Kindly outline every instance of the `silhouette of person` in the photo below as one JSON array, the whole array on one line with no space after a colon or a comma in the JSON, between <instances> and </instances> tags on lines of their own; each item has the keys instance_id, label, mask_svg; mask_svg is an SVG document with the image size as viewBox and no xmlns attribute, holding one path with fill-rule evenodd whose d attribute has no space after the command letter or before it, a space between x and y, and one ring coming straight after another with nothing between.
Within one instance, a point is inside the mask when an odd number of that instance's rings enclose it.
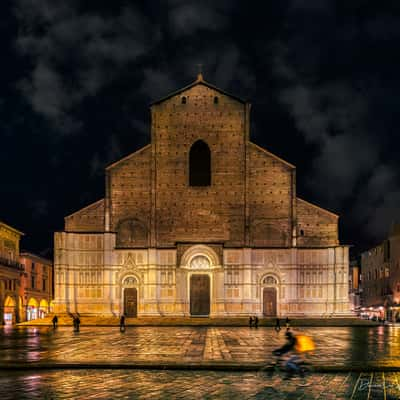
<instances>
[{"instance_id":1,"label":"silhouette of person","mask_svg":"<svg viewBox=\"0 0 400 400\"><path fill-rule=\"evenodd\" d=\"M79 332L80 326L80 320L78 316L76 316L75 318L74 316L73 322L74 326L74 330L75 332Z\"/></svg>"},{"instance_id":2,"label":"silhouette of person","mask_svg":"<svg viewBox=\"0 0 400 400\"><path fill-rule=\"evenodd\" d=\"M278 317L276 320L275 330L278 332L281 330L280 321Z\"/></svg>"},{"instance_id":3,"label":"silhouette of person","mask_svg":"<svg viewBox=\"0 0 400 400\"><path fill-rule=\"evenodd\" d=\"M55 314L53 318L52 317L53 329L56 329L57 328L58 318Z\"/></svg>"},{"instance_id":4,"label":"silhouette of person","mask_svg":"<svg viewBox=\"0 0 400 400\"><path fill-rule=\"evenodd\" d=\"M253 318L251 315L249 318L249 327L251 328L253 325Z\"/></svg>"},{"instance_id":5,"label":"silhouette of person","mask_svg":"<svg viewBox=\"0 0 400 400\"><path fill-rule=\"evenodd\" d=\"M255 328L259 328L258 327L259 320L257 316L256 316L252 319L254 320L254 324Z\"/></svg>"},{"instance_id":6,"label":"silhouette of person","mask_svg":"<svg viewBox=\"0 0 400 400\"><path fill-rule=\"evenodd\" d=\"M296 348L297 340L293 333L289 331L285 332L286 342L283 346L273 351L273 354L278 357L280 357L285 354L292 353L286 360L285 365L286 375L284 379L289 379L292 375L296 373L300 373L300 366L301 360L296 353Z\"/></svg>"},{"instance_id":7,"label":"silhouette of person","mask_svg":"<svg viewBox=\"0 0 400 400\"><path fill-rule=\"evenodd\" d=\"M290 329L290 321L288 317L286 317L286 330L289 331Z\"/></svg>"},{"instance_id":8,"label":"silhouette of person","mask_svg":"<svg viewBox=\"0 0 400 400\"><path fill-rule=\"evenodd\" d=\"M125 331L125 316L123 313L120 318L120 331L123 332Z\"/></svg>"}]
</instances>

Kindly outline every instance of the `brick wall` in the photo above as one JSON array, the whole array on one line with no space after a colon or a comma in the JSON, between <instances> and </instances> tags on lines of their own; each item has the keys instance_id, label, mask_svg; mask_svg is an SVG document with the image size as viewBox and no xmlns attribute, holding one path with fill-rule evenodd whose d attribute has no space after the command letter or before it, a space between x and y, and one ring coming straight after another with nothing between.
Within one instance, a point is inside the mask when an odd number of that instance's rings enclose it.
<instances>
[{"instance_id":1,"label":"brick wall","mask_svg":"<svg viewBox=\"0 0 400 400\"><path fill-rule=\"evenodd\" d=\"M71 232L104 232L104 198L76 212L65 218L65 230Z\"/></svg>"},{"instance_id":2,"label":"brick wall","mask_svg":"<svg viewBox=\"0 0 400 400\"><path fill-rule=\"evenodd\" d=\"M249 141L249 111L248 104L200 82L176 94L154 104L151 109L152 124L151 129L152 140L150 144L108 167L106 171L106 199L95 203L66 218L66 231L85 232L100 232L108 229L117 233L117 247L175 247L177 243L212 243L229 247L289 247L293 244L292 237L297 234L297 245L301 247L324 247L338 244L338 217L334 214L296 198L295 167ZM199 140L207 144L211 155L211 186L189 186L189 156L192 145Z\"/></svg>"},{"instance_id":3,"label":"brick wall","mask_svg":"<svg viewBox=\"0 0 400 400\"><path fill-rule=\"evenodd\" d=\"M147 247L149 244L150 218L151 212L151 148L149 145L107 168L108 169L108 183L107 194L110 199L111 231L120 232L117 236L117 245L135 247ZM128 234L131 229L131 235Z\"/></svg>"},{"instance_id":4,"label":"brick wall","mask_svg":"<svg viewBox=\"0 0 400 400\"><path fill-rule=\"evenodd\" d=\"M201 84L153 106L152 113L152 141L155 160L155 198L156 243L158 247L171 246L176 242L222 242L230 246L244 246L244 186L245 136L245 104ZM189 154L191 146L200 138L208 145L211 152L211 186L201 187L189 186ZM186 96L186 104L182 104L182 95ZM218 97L218 104L214 104L214 97Z\"/></svg>"},{"instance_id":5,"label":"brick wall","mask_svg":"<svg viewBox=\"0 0 400 400\"><path fill-rule=\"evenodd\" d=\"M311 204L301 199L297 198L297 245L300 247L334 246L339 244L338 237L338 216L317 206Z\"/></svg>"},{"instance_id":6,"label":"brick wall","mask_svg":"<svg viewBox=\"0 0 400 400\"><path fill-rule=\"evenodd\" d=\"M292 171L294 168L270 154L253 143L249 143L248 149L250 162L248 168L249 185L248 190L247 199L250 215L250 243L252 247L287 247L291 245L292 197Z\"/></svg>"}]
</instances>

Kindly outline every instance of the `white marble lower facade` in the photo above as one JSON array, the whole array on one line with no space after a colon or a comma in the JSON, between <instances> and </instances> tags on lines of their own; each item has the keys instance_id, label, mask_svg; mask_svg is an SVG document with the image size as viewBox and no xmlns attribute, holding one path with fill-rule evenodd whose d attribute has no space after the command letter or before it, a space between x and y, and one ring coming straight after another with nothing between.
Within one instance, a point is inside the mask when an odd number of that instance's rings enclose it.
<instances>
[{"instance_id":1,"label":"white marble lower facade","mask_svg":"<svg viewBox=\"0 0 400 400\"><path fill-rule=\"evenodd\" d=\"M177 249L115 249L115 233L83 234L61 232L55 234L55 313L71 312L86 315L117 315L134 313L130 316L190 316L198 313L195 296L199 296L198 281L205 287L200 290L202 306L200 313L213 317L258 315L263 316L337 316L349 314L348 287L348 246L306 249L298 248L254 249L250 248L222 249L219 256L212 247L201 244L194 244L186 249L178 259Z\"/></svg>"}]
</instances>

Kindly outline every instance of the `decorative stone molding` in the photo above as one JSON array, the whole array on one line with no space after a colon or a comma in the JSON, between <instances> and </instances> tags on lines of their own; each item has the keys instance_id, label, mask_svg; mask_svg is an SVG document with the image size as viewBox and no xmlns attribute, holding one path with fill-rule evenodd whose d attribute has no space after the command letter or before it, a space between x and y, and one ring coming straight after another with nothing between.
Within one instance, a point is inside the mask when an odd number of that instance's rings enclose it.
<instances>
[{"instance_id":1,"label":"decorative stone molding","mask_svg":"<svg viewBox=\"0 0 400 400\"><path fill-rule=\"evenodd\" d=\"M196 270L208 270L218 268L220 267L220 263L219 259L217 255L213 249L207 246L203 245L195 245L186 250L181 259L181 263L180 267L185 269Z\"/></svg>"}]
</instances>

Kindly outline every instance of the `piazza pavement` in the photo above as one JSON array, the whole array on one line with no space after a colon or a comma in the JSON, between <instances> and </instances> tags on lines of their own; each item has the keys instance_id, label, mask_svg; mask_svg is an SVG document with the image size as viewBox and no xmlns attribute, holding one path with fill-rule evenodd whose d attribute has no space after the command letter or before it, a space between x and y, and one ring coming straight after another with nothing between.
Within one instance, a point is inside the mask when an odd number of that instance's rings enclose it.
<instances>
[{"instance_id":1,"label":"piazza pavement","mask_svg":"<svg viewBox=\"0 0 400 400\"><path fill-rule=\"evenodd\" d=\"M272 350L284 344L284 328L278 333L271 327L251 328L247 327L187 326L174 327L160 326L128 326L124 333L117 327L82 326L79 332L74 332L71 326L61 326L56 329L48 326L36 327L31 326L5 327L0 330L0 399L87 399L91 398L102 399L122 398L133 399L282 399L290 398L314 399L400 399L400 344L398 338L400 326L354 327L293 327L294 333L310 335L316 343L316 351L306 357L315 368L305 379L295 378L285 381L282 373L275 374L272 378L260 373L260 368L273 362Z\"/></svg>"}]
</instances>

